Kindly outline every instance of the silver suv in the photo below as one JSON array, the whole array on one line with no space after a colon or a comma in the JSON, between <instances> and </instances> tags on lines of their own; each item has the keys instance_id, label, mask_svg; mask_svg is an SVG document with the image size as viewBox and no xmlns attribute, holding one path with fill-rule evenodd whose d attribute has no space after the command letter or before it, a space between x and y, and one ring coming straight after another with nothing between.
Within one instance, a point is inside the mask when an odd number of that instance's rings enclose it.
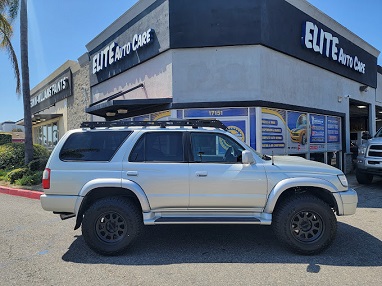
<instances>
[{"instance_id":1,"label":"silver suv","mask_svg":"<svg viewBox=\"0 0 382 286\"><path fill-rule=\"evenodd\" d=\"M221 122L214 120L181 120L161 122L88 122L81 125L81 129L71 131L64 135L52 153L43 175L45 194L40 197L43 209L60 215L62 219L76 217L75 230L81 226L84 239L91 249L103 255L116 255L124 252L139 235L144 225L169 224L251 224L272 225L277 237L293 251L304 254L313 254L321 252L329 246L335 237L337 227L336 214L340 216L354 214L357 206L357 193L349 187L345 175L339 170L330 166L296 157L261 155L226 130Z\"/></svg>"}]
</instances>

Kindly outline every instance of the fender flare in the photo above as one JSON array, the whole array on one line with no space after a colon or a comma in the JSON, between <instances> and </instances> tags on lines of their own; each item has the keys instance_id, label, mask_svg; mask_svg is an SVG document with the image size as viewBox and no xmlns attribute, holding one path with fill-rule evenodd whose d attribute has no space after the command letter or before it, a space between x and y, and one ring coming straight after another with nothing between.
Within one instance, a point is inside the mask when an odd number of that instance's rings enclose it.
<instances>
[{"instance_id":1,"label":"fender flare","mask_svg":"<svg viewBox=\"0 0 382 286\"><path fill-rule=\"evenodd\" d=\"M150 212L150 207L148 199L144 191L139 185L132 181L124 179L102 178L100 179L95 179L88 182L84 185L79 193L79 196L76 203L75 208L75 212L77 216L80 209L82 202L86 195L94 189L99 188L114 188L125 189L133 192L139 201L143 212Z\"/></svg>"},{"instance_id":2,"label":"fender flare","mask_svg":"<svg viewBox=\"0 0 382 286\"><path fill-rule=\"evenodd\" d=\"M264 212L267 213L271 213L273 212L277 202L282 193L288 189L295 187L315 187L325 189L331 193L337 204L339 207L342 203L338 201L338 196L335 195L338 191L334 184L330 182L323 179L318 178L304 177L299 177L297 178L291 178L285 179L277 183L269 194L266 206L265 205Z\"/></svg>"}]
</instances>

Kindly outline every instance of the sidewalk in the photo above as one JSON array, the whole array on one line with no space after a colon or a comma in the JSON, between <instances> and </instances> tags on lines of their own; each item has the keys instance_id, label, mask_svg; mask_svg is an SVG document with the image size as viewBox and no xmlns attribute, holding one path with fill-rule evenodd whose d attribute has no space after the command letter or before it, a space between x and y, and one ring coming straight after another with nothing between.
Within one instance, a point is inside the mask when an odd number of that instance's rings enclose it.
<instances>
[{"instance_id":1,"label":"sidewalk","mask_svg":"<svg viewBox=\"0 0 382 286\"><path fill-rule=\"evenodd\" d=\"M22 189L9 187L5 186L0 186L0 193L8 194L11 195L24 197L32 199L38 199L39 201L41 194L42 196L43 192L39 191Z\"/></svg>"}]
</instances>

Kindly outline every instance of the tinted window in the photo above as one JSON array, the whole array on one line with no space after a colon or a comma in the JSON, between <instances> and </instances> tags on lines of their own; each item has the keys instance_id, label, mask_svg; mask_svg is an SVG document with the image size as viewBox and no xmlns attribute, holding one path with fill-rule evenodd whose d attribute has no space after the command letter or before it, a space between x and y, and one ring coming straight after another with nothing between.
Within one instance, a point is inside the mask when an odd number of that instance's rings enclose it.
<instances>
[{"instance_id":1,"label":"tinted window","mask_svg":"<svg viewBox=\"0 0 382 286\"><path fill-rule=\"evenodd\" d=\"M241 162L241 152L245 149L235 141L229 137L222 134L210 133L191 133L192 157L193 162L213 162L232 163Z\"/></svg>"},{"instance_id":2,"label":"tinted window","mask_svg":"<svg viewBox=\"0 0 382 286\"><path fill-rule=\"evenodd\" d=\"M178 162L184 161L184 156L182 136L182 132L151 132L143 135L134 147L130 155L129 160L131 162Z\"/></svg>"},{"instance_id":3,"label":"tinted window","mask_svg":"<svg viewBox=\"0 0 382 286\"><path fill-rule=\"evenodd\" d=\"M60 159L66 161L110 161L113 156L127 137L132 133L129 131L99 131L93 132L74 133L67 139L60 153Z\"/></svg>"}]
</instances>

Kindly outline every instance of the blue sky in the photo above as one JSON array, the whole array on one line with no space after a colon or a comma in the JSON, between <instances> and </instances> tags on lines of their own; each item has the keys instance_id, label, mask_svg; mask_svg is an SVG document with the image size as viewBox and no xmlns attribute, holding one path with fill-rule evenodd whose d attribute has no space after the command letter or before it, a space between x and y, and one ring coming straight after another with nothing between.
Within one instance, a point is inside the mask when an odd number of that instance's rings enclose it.
<instances>
[{"instance_id":1,"label":"blue sky","mask_svg":"<svg viewBox=\"0 0 382 286\"><path fill-rule=\"evenodd\" d=\"M115 0L111 1L97 0L66 0L57 1L35 0L28 2L29 32L29 53L30 87L32 88L47 77L67 60L76 60L86 52L86 44L99 34L109 25L138 1L134 0ZM382 0L309 0L309 2L382 52ZM15 92L15 82L12 67L6 53L0 49L0 123L8 120L15 121L23 118L23 105L21 96L17 96ZM19 55L19 23L17 20L14 24L15 35L12 41L17 54ZM378 56L378 64L382 66L382 56Z\"/></svg>"}]
</instances>

